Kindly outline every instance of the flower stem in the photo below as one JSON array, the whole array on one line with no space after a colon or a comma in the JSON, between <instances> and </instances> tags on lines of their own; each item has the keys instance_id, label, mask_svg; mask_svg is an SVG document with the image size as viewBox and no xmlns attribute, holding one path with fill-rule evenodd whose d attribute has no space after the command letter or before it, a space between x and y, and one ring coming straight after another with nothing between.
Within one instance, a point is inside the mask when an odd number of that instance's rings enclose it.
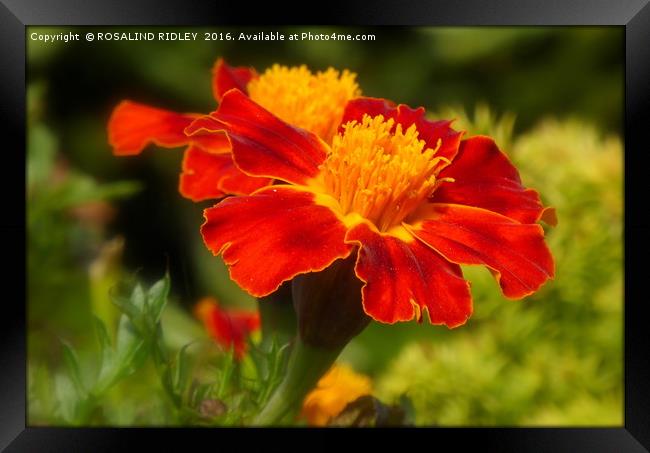
<instances>
[{"instance_id":1,"label":"flower stem","mask_svg":"<svg viewBox=\"0 0 650 453\"><path fill-rule=\"evenodd\" d=\"M253 421L253 425L277 425L287 416L295 413L307 394L335 361L342 349L327 349L306 345L298 337L291 351L286 375L263 409Z\"/></svg>"},{"instance_id":2,"label":"flower stem","mask_svg":"<svg viewBox=\"0 0 650 453\"><path fill-rule=\"evenodd\" d=\"M291 282L285 282L275 293L258 299L258 308L261 319L262 341L262 348L268 350L274 340L282 345L288 343L296 335L296 315L293 306L291 288Z\"/></svg>"}]
</instances>

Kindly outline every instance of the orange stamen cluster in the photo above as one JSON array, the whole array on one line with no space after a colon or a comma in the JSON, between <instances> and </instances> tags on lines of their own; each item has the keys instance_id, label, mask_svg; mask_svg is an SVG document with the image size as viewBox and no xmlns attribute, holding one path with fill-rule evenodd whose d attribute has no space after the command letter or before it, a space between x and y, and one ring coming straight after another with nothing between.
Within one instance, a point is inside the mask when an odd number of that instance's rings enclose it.
<instances>
[{"instance_id":1,"label":"orange stamen cluster","mask_svg":"<svg viewBox=\"0 0 650 453\"><path fill-rule=\"evenodd\" d=\"M344 133L334 136L330 152L321 167L321 173L325 188L330 195L337 199L344 214L356 213L369 220L382 232L400 224L435 188L438 164L441 160L446 161L444 157L434 157L441 144L439 139L435 149L427 148L424 140L419 140L417 128L414 124L404 131L401 124L396 125L393 119L386 120L380 115L373 118L365 114L361 122L352 121L344 125Z\"/></svg>"},{"instance_id":2,"label":"orange stamen cluster","mask_svg":"<svg viewBox=\"0 0 650 453\"><path fill-rule=\"evenodd\" d=\"M260 77L250 81L247 87L250 98L286 122L307 130L317 135L322 139L329 143L334 135L341 120L346 103L353 98L362 94L355 80L357 75L346 70L341 73L332 68L314 74L304 65L290 68L275 64L264 72Z\"/></svg>"}]
</instances>

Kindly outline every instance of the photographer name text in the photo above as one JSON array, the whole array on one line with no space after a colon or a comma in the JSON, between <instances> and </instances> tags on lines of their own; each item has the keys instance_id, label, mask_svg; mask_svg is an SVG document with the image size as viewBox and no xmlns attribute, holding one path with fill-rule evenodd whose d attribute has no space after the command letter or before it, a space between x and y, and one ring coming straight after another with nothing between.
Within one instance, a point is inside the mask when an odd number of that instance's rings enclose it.
<instances>
[{"instance_id":1,"label":"photographer name text","mask_svg":"<svg viewBox=\"0 0 650 453\"><path fill-rule=\"evenodd\" d=\"M118 32L95 32L77 33L73 32L52 34L34 32L30 34L30 40L48 43L79 41L84 40L89 42L96 41L224 41L375 41L377 37L373 34L326 33L305 32L288 34L277 32L258 32L254 33L238 32Z\"/></svg>"}]
</instances>

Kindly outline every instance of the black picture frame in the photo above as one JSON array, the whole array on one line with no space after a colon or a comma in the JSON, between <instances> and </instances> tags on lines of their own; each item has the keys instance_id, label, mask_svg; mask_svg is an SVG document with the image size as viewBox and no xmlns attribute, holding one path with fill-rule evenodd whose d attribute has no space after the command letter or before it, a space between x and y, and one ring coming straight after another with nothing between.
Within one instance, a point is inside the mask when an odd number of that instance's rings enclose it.
<instances>
[{"instance_id":1,"label":"black picture frame","mask_svg":"<svg viewBox=\"0 0 650 453\"><path fill-rule=\"evenodd\" d=\"M422 441L433 450L449 444L461 449L477 446L484 451L522 452L535 451L641 452L650 450L650 339L644 314L647 303L642 297L644 280L642 260L650 249L650 222L646 219L643 196L647 191L647 170L642 157L649 149L642 143L648 127L650 103L650 0L469 0L450 2L329 1L322 4L317 18L314 5L300 11L294 2L291 7L272 2L253 6L245 2L161 0L82 1L72 0L0 0L0 94L0 119L5 131L3 156L4 172L0 180L3 208L0 227L7 251L3 254L3 304L0 319L0 447L12 452L53 451L111 451L129 449L144 443L148 448L182 446L187 449L201 441L217 450L227 448L234 440L245 450L253 449L250 442L266 442L268 437L274 437L273 449L285 449L299 443L298 438L317 437L319 446L340 445L339 436L343 430L291 430L255 429L255 435L249 436L242 430L211 429L63 428L26 427L26 325L24 304L26 299L24 162L25 138L25 73L26 27L32 25L249 25L287 21L287 10L294 13L289 22L298 24L381 25L605 25L625 27L625 399L625 422L622 428L459 428L409 429L409 433L393 433L389 430L346 430L346 436L370 437L386 446L403 446Z\"/></svg>"}]
</instances>

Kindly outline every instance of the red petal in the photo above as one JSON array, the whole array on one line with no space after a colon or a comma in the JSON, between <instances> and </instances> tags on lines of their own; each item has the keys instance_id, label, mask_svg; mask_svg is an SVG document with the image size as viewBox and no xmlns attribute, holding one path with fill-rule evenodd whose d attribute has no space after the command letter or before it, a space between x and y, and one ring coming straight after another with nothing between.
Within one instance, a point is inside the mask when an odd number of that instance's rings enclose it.
<instances>
[{"instance_id":1,"label":"red petal","mask_svg":"<svg viewBox=\"0 0 650 453\"><path fill-rule=\"evenodd\" d=\"M196 115L182 114L160 109L129 101L122 101L114 110L109 120L108 129L109 143L114 149L114 155L137 155L150 143L165 147L177 147L188 143L189 139L182 131L197 117Z\"/></svg>"},{"instance_id":2,"label":"red petal","mask_svg":"<svg viewBox=\"0 0 650 453\"><path fill-rule=\"evenodd\" d=\"M261 188L271 184L272 180L265 178L250 177L241 172L235 165L230 154L214 154L203 151L197 147L191 146L186 150L183 161L179 190L184 197L197 201L220 198L226 195L247 195Z\"/></svg>"},{"instance_id":3,"label":"red petal","mask_svg":"<svg viewBox=\"0 0 650 453\"><path fill-rule=\"evenodd\" d=\"M256 69L244 67L234 67L230 66L220 57L213 67L212 87L214 96L217 101L221 101L224 94L231 89L236 88L247 94L247 86L250 81L257 76Z\"/></svg>"},{"instance_id":4,"label":"red petal","mask_svg":"<svg viewBox=\"0 0 650 453\"><path fill-rule=\"evenodd\" d=\"M224 132L216 133L210 132L212 133L199 133L189 137L190 143L212 154L226 154L230 155L231 151L230 142Z\"/></svg>"},{"instance_id":5,"label":"red petal","mask_svg":"<svg viewBox=\"0 0 650 453\"><path fill-rule=\"evenodd\" d=\"M200 303L204 305L202 317L206 328L209 334L221 345L227 349L234 348L236 359L241 359L245 354L247 347L246 341L249 335L260 327L260 319L259 314L255 311L232 309L221 309L214 298L206 298Z\"/></svg>"},{"instance_id":6,"label":"red petal","mask_svg":"<svg viewBox=\"0 0 650 453\"><path fill-rule=\"evenodd\" d=\"M396 106L390 101L378 98L361 97L348 102L346 107L341 125L354 120L360 122L365 113L373 117L381 114L385 119L392 118L405 129L415 124L419 134L419 138L427 142L427 147L435 149L440 138L442 144L436 155L452 160L457 153L462 133L456 131L450 127L452 120L429 121L425 117L425 111L423 107L413 109L403 104ZM342 132L342 127L338 130Z\"/></svg>"},{"instance_id":7,"label":"red petal","mask_svg":"<svg viewBox=\"0 0 650 453\"><path fill-rule=\"evenodd\" d=\"M365 224L360 224L349 231L345 241L359 243L360 249L355 270L358 277L366 283L362 290L364 310L377 321L388 323L412 320L415 316L419 321L425 308L432 324L444 324L451 328L464 324L472 312L472 302L468 283L464 280L459 266L449 262L433 250L414 238L412 242L407 242L392 236L382 235L372 230Z\"/></svg>"},{"instance_id":8,"label":"red petal","mask_svg":"<svg viewBox=\"0 0 650 453\"><path fill-rule=\"evenodd\" d=\"M342 125L350 121L355 121L360 122L364 114L367 114L372 117L380 115L380 114L386 117L396 109L396 104L392 101L380 98L363 97L359 97L348 102L345 108L343 118L341 122ZM342 132L342 128L338 130Z\"/></svg>"},{"instance_id":9,"label":"red petal","mask_svg":"<svg viewBox=\"0 0 650 453\"><path fill-rule=\"evenodd\" d=\"M554 265L552 256L544 241L544 232L541 226L536 224L522 224L502 215L483 209L459 205L439 204L431 204L419 215L427 219L407 228L415 235L451 261L460 264L486 265L491 269L506 296L512 298L520 298L531 294L538 290L541 285L554 275Z\"/></svg>"},{"instance_id":10,"label":"red petal","mask_svg":"<svg viewBox=\"0 0 650 453\"><path fill-rule=\"evenodd\" d=\"M273 180L268 178L248 176L239 169L232 160L232 156L229 156L228 166L223 169L223 175L218 183L218 187L225 193L233 195L248 195L262 188L272 184Z\"/></svg>"},{"instance_id":11,"label":"red petal","mask_svg":"<svg viewBox=\"0 0 650 453\"><path fill-rule=\"evenodd\" d=\"M256 311L251 310L247 310L231 309L229 312L230 317L234 325L235 325L241 330L249 334L259 329L261 324L259 313Z\"/></svg>"},{"instance_id":12,"label":"red petal","mask_svg":"<svg viewBox=\"0 0 650 453\"><path fill-rule=\"evenodd\" d=\"M230 145L224 134L197 135L191 138L185 135L184 130L194 119L198 118L199 114L182 114L152 107L130 101L122 101L114 110L108 122L108 136L110 145L114 148L114 155L138 155L150 142L162 147L178 147L192 142L211 152L230 152Z\"/></svg>"},{"instance_id":13,"label":"red petal","mask_svg":"<svg viewBox=\"0 0 650 453\"><path fill-rule=\"evenodd\" d=\"M229 155L219 155L211 154L194 147L189 147L185 152L182 165L182 172L180 177L179 190L183 196L194 201L199 201L223 197L225 193L218 189L217 181L221 176L224 167L228 165L228 161L232 160Z\"/></svg>"},{"instance_id":14,"label":"red petal","mask_svg":"<svg viewBox=\"0 0 650 453\"><path fill-rule=\"evenodd\" d=\"M439 178L448 177L454 178L456 182L444 183L433 193L432 202L459 204L478 207L493 211L504 215L523 223L533 223L540 219L544 210L538 193L531 189L527 189L523 186L518 172L504 153L500 151L494 141L490 137L477 136L462 141L458 154L451 164L440 172Z\"/></svg>"},{"instance_id":15,"label":"red petal","mask_svg":"<svg viewBox=\"0 0 650 453\"><path fill-rule=\"evenodd\" d=\"M312 193L301 191L285 186L273 186L249 196L231 197L204 212L206 220L201 230L206 245L215 255L222 254L224 261L230 268L230 277L252 295L258 297L268 295L277 289L281 283L303 273L322 270L337 259L349 256L351 246L344 244L345 226L330 209L316 204Z\"/></svg>"},{"instance_id":16,"label":"red petal","mask_svg":"<svg viewBox=\"0 0 650 453\"><path fill-rule=\"evenodd\" d=\"M318 174L320 165L326 157L327 147L316 135L302 129L294 127L284 122L251 100L239 90L232 90L225 94L218 110L205 117L200 118L187 128L186 132L191 135L204 131L214 131L225 130L231 141L234 159L240 169L250 175L278 179L297 184L303 184Z\"/></svg>"}]
</instances>

